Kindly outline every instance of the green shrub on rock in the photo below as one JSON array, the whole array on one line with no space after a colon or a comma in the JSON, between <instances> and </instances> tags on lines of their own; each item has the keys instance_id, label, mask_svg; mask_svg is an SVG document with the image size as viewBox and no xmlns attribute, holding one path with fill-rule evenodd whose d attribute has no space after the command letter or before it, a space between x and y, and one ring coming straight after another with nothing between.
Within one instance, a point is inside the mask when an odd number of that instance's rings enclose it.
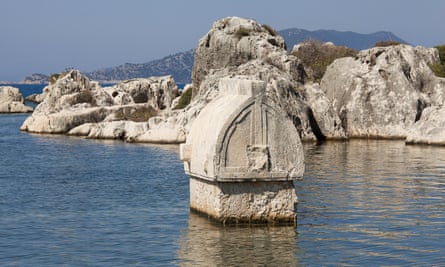
<instances>
[{"instance_id":1,"label":"green shrub on rock","mask_svg":"<svg viewBox=\"0 0 445 267\"><path fill-rule=\"evenodd\" d=\"M331 43L324 43L320 41L316 40L309 40L299 44L297 50L292 51L292 54L300 59L305 67L308 67L312 72L311 78L315 81L320 81L324 74L328 66L336 59L344 57L354 57L357 55L357 51L348 47L344 46L337 46Z\"/></svg>"},{"instance_id":2,"label":"green shrub on rock","mask_svg":"<svg viewBox=\"0 0 445 267\"><path fill-rule=\"evenodd\" d=\"M49 79L49 81L51 85L54 84L55 84L55 82L64 74L62 73L54 73L56 74L52 74Z\"/></svg>"},{"instance_id":3,"label":"green shrub on rock","mask_svg":"<svg viewBox=\"0 0 445 267\"><path fill-rule=\"evenodd\" d=\"M178 104L172 109L182 109L188 106L191 101L192 95L192 91L194 91L190 88L187 90L183 91L178 102Z\"/></svg>"},{"instance_id":4,"label":"green shrub on rock","mask_svg":"<svg viewBox=\"0 0 445 267\"><path fill-rule=\"evenodd\" d=\"M401 43L397 41L380 41L375 44L375 47L384 47L393 46L400 45Z\"/></svg>"},{"instance_id":5,"label":"green shrub on rock","mask_svg":"<svg viewBox=\"0 0 445 267\"><path fill-rule=\"evenodd\" d=\"M445 78L445 44L443 45L437 46L435 47L437 50L438 48L440 61L431 65L430 66L431 70L435 73L436 76Z\"/></svg>"}]
</instances>

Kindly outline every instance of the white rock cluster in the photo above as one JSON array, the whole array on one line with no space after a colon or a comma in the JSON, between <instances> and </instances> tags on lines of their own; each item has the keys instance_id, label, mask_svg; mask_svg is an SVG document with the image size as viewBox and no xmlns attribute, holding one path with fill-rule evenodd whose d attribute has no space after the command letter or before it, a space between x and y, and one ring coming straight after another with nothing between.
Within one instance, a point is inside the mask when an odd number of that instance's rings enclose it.
<instances>
[{"instance_id":1,"label":"white rock cluster","mask_svg":"<svg viewBox=\"0 0 445 267\"><path fill-rule=\"evenodd\" d=\"M18 88L13 87L9 86L0 86L0 113L23 113L32 112L33 108L25 105L24 103L24 99Z\"/></svg>"},{"instance_id":2,"label":"white rock cluster","mask_svg":"<svg viewBox=\"0 0 445 267\"><path fill-rule=\"evenodd\" d=\"M45 88L43 100L36 108L34 112L21 126L21 130L38 133L59 133L84 136L92 138L104 138L119 139L131 141L149 129L149 119L157 115L162 111L170 111L172 101L178 94L178 89L173 78L169 76L130 80L111 87L102 88L97 82L91 81L75 69L61 75L56 81Z\"/></svg>"},{"instance_id":3,"label":"white rock cluster","mask_svg":"<svg viewBox=\"0 0 445 267\"><path fill-rule=\"evenodd\" d=\"M74 70L66 74L45 89L42 102L33 114L22 126L22 130L45 133L65 133L100 138L116 138L137 142L179 143L184 142L194 120L205 106L220 94L219 81L223 78L236 78L265 81L267 96L284 109L293 122L302 140L346 139L351 138L389 138L406 139L408 143L445 144L443 112L445 84L444 79L435 76L428 65L439 61L438 49L400 45L385 47L376 47L358 52L358 56L337 59L328 68L320 83L309 82L304 67L298 58L288 53L283 39L272 29L253 20L234 17L228 17L215 22L209 31L198 43L192 75L193 84L186 87L193 92L192 102L185 109L172 110L173 103L177 103L178 90L171 77L131 80L105 89Z\"/></svg>"},{"instance_id":4,"label":"white rock cluster","mask_svg":"<svg viewBox=\"0 0 445 267\"><path fill-rule=\"evenodd\" d=\"M371 138L406 139L410 142L419 142L423 137L425 129L433 126L438 118L432 119L433 113L437 112L444 103L445 84L443 79L435 76L429 65L439 60L438 50L433 48L415 47L407 45L398 45L387 47L376 47L366 50L360 51L356 58L351 57L338 59L329 66L320 84L319 89L313 90L307 86L306 94L317 120L323 131L328 128L340 122L347 138ZM326 110L330 110L338 119L332 121L326 114ZM314 92L320 95L314 98ZM329 137L343 137L334 135Z\"/></svg>"}]
</instances>

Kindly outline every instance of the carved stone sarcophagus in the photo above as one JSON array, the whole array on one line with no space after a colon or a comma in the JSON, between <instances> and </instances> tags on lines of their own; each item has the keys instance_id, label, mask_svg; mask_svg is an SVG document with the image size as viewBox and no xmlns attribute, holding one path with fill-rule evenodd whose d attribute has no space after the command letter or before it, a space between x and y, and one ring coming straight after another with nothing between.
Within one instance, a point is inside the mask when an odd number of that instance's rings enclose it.
<instances>
[{"instance_id":1,"label":"carved stone sarcophagus","mask_svg":"<svg viewBox=\"0 0 445 267\"><path fill-rule=\"evenodd\" d=\"M304 169L302 144L295 128L282 109L266 95L266 84L260 81L226 78L219 82L220 96L207 105L201 112L193 124L186 143L181 145L181 158L184 162L186 173L190 175L190 204L192 209L202 212L223 223L295 223L295 205L297 199L292 181L302 177Z\"/></svg>"}]
</instances>

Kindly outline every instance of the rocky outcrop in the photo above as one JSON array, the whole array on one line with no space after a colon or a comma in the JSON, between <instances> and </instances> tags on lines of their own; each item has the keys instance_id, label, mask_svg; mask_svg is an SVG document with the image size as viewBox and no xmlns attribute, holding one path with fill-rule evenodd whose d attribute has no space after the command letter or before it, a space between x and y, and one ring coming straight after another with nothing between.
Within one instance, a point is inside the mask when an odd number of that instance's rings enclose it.
<instances>
[{"instance_id":1,"label":"rocky outcrop","mask_svg":"<svg viewBox=\"0 0 445 267\"><path fill-rule=\"evenodd\" d=\"M297 58L289 55L286 50L286 45L283 38L274 30L268 26L258 24L257 21L235 17L230 17L216 21L208 33L200 40L196 50L195 59L192 74L192 79L195 90L200 90L200 86L205 77L213 70L240 66L248 62L255 60L262 63L274 66L280 70L287 73L296 81L303 81L304 77L304 68ZM198 92L194 92L195 97Z\"/></svg>"},{"instance_id":2,"label":"rocky outcrop","mask_svg":"<svg viewBox=\"0 0 445 267\"><path fill-rule=\"evenodd\" d=\"M132 138L148 129L147 121L152 117L165 110L170 110L171 102L178 95L178 90L172 77L168 76L154 78L129 80L111 87L102 88L97 82L91 81L75 69L61 75L54 83L47 86L44 90L44 99L36 108L34 112L21 126L21 130L39 133L66 133L101 138L108 138L121 139Z\"/></svg>"},{"instance_id":3,"label":"rocky outcrop","mask_svg":"<svg viewBox=\"0 0 445 267\"><path fill-rule=\"evenodd\" d=\"M192 73L194 92L192 104L209 102L219 94L220 89L218 85L220 79L226 77L233 77L264 81L267 85L266 94L283 108L288 114L297 128L301 138L312 140L325 138L319 130L317 123L314 119L312 110L305 101L303 83L306 76L303 66L297 57L287 54L285 42L274 30L267 26L259 24L255 21L236 17L230 17L215 22L210 30L200 41L196 50L195 63Z\"/></svg>"},{"instance_id":4,"label":"rocky outcrop","mask_svg":"<svg viewBox=\"0 0 445 267\"><path fill-rule=\"evenodd\" d=\"M323 101L323 105L334 111L340 120L335 120L334 125L340 123L348 138L392 138L405 139L409 130L422 118L424 109L432 105L442 105L444 88L429 67L430 64L438 60L438 54L436 49L430 49L405 45L384 47L377 47L362 51L354 58L350 57L338 59L329 66L321 82L320 87L322 93L321 97L315 98L309 93L307 98L312 99L308 104L313 108L316 119L320 125L332 124L316 105Z\"/></svg>"},{"instance_id":5,"label":"rocky outcrop","mask_svg":"<svg viewBox=\"0 0 445 267\"><path fill-rule=\"evenodd\" d=\"M266 84L265 94L285 111L294 124L302 140L346 139L351 138L399 138L414 143L442 143L442 109L445 99L445 80L435 76L428 66L439 61L438 50L404 45L377 47L360 51L357 56L337 59L327 69L320 83L309 81L305 68L298 58L287 53L284 40L271 28L248 19L230 17L215 22L210 30L198 43L192 75L193 83L186 87L193 92L192 102L184 109L172 110L172 103L177 104L175 98L179 93L171 77L129 80L115 86L104 88L75 71L68 72L44 89L44 99L32 116L25 121L21 130L46 133L65 133L96 138L116 138L134 142L179 143L184 142L192 124L203 108L222 92L218 82L226 77L262 81Z\"/></svg>"},{"instance_id":6,"label":"rocky outcrop","mask_svg":"<svg viewBox=\"0 0 445 267\"><path fill-rule=\"evenodd\" d=\"M435 87L433 91L436 92L434 99L434 104L423 109L422 113L420 117L416 122L408 131L407 135L406 142L410 144L444 145L445 145L445 107L438 103L443 103L443 93L445 89L445 79L441 78L438 78L439 80Z\"/></svg>"},{"instance_id":7,"label":"rocky outcrop","mask_svg":"<svg viewBox=\"0 0 445 267\"><path fill-rule=\"evenodd\" d=\"M25 100L30 102L37 103L37 104L42 102L45 98L46 96L45 92L40 93L42 94L32 94L26 97Z\"/></svg>"},{"instance_id":8,"label":"rocky outcrop","mask_svg":"<svg viewBox=\"0 0 445 267\"><path fill-rule=\"evenodd\" d=\"M32 112L34 108L24 105L24 99L18 88L13 87L9 86L1 86L0 89L0 113L23 113Z\"/></svg>"},{"instance_id":9,"label":"rocky outcrop","mask_svg":"<svg viewBox=\"0 0 445 267\"><path fill-rule=\"evenodd\" d=\"M354 57L347 57L336 60L327 70L320 83L307 82L305 69L297 58L287 54L284 50L285 45L281 37L275 35L266 27L260 25L253 21L237 18L226 18L215 23L207 35L200 40L197 50L193 75L194 97L195 103L211 100L219 94L218 81L225 77L243 77L248 79L265 81L267 85L266 93L284 109L292 120L303 140L343 139L352 138L395 138L404 139L418 121L421 122L423 110L430 106L442 105L444 88L440 80L430 69L429 65L439 60L437 50L403 45L384 47L377 47L361 51Z\"/></svg>"}]
</instances>

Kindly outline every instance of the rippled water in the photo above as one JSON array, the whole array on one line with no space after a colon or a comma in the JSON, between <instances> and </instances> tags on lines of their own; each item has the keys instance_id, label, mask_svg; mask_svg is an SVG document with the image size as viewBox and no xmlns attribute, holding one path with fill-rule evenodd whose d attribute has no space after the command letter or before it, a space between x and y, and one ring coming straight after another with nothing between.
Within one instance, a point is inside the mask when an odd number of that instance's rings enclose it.
<instances>
[{"instance_id":1,"label":"rippled water","mask_svg":"<svg viewBox=\"0 0 445 267\"><path fill-rule=\"evenodd\" d=\"M445 266L445 148L417 146L406 146L403 142L391 141L371 141L361 140L348 143L333 143L321 146L306 146L306 167L305 180L297 183L297 190L300 200L298 213L299 219L297 244L300 249L296 255L304 262L319 265L330 263L345 265L353 265L432 266Z\"/></svg>"},{"instance_id":2,"label":"rippled water","mask_svg":"<svg viewBox=\"0 0 445 267\"><path fill-rule=\"evenodd\" d=\"M45 136L22 133L17 130L27 115L0 115L0 266L266 266L445 266L445 232L445 148L414 146L406 146L401 141L366 141L336 142L319 146L305 144L306 168L304 179L295 183L298 197L298 227L222 227L188 211L188 179L185 175L175 146L158 146L107 141L88 140L61 136Z\"/></svg>"}]
</instances>

